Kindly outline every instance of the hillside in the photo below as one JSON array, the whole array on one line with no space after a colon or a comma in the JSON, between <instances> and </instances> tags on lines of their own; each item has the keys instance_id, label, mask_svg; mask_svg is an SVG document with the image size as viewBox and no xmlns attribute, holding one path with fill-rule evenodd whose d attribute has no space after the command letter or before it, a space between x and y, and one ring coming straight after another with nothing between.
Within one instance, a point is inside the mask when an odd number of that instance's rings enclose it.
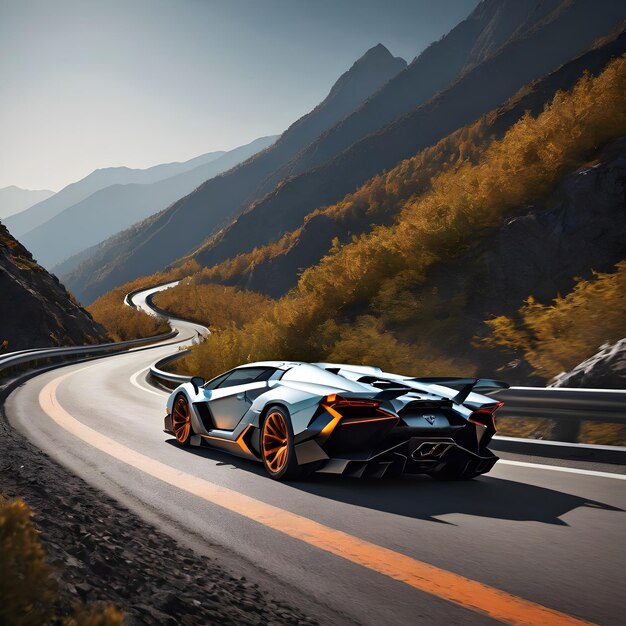
<instances>
[{"instance_id":1,"label":"hillside","mask_svg":"<svg viewBox=\"0 0 626 626\"><path fill-rule=\"evenodd\" d=\"M42 224L67 208L81 201L99 190L112 185L138 183L147 184L158 181L210 162L222 156L223 151L218 151L199 156L182 163L178 162L158 165L144 169L133 169L126 167L114 167L98 169L82 179L65 187L51 197L36 204L24 211L5 220L5 223L15 237L21 238L25 233Z\"/></svg>"},{"instance_id":2,"label":"hillside","mask_svg":"<svg viewBox=\"0 0 626 626\"><path fill-rule=\"evenodd\" d=\"M590 47L598 37L606 35L626 18L626 5L609 1L590 3L584 0L573 0L564 3L558 12L537 25L522 37L515 37L485 61L467 71L452 85L418 108L383 129L362 139L330 161L291 179L278 187L240 217L227 229L205 244L193 257L202 265L209 266L259 245L270 241L299 226L304 216L317 208L334 203L375 175L393 166L499 106L525 86L549 73Z\"/></svg>"},{"instance_id":3,"label":"hillside","mask_svg":"<svg viewBox=\"0 0 626 626\"><path fill-rule=\"evenodd\" d=\"M507 43L480 63L468 69L451 85L411 112L383 129L357 141L330 161L280 183L275 189L237 218L233 224L203 246L194 257L202 265L208 266L272 240L299 226L305 215L322 206L336 202L376 174L393 166L496 107L528 83L548 73L592 45L594 41L616 27L626 16L626 9L622 3L604 0L592 4L584 0L569 0L562 3L544 19L521 35L514 34ZM196 193L176 204L156 220L117 239L109 249L100 253L67 280L77 294L86 301L110 287L139 274L158 270L190 251L224 223L217 223L209 210L211 206L223 206L207 187L201 187ZM219 198L228 203L234 197L228 194ZM487 3L496 12L500 4ZM184 227L192 222L196 228Z\"/></svg>"},{"instance_id":4,"label":"hillside","mask_svg":"<svg viewBox=\"0 0 626 626\"><path fill-rule=\"evenodd\" d=\"M31 206L52 196L55 192L48 190L33 190L23 189L14 185L0 189L0 220L23 211Z\"/></svg>"},{"instance_id":5,"label":"hillside","mask_svg":"<svg viewBox=\"0 0 626 626\"><path fill-rule=\"evenodd\" d=\"M138 183L110 185L68 208L22 236L21 240L43 266L50 268L83 250L99 243L135 223L166 208L175 201L191 192L205 181L231 168L272 144L276 136L260 138L248 144L224 153L218 157L187 171L150 183ZM65 272L71 270L74 266L71 262L64 265Z\"/></svg>"},{"instance_id":6,"label":"hillside","mask_svg":"<svg viewBox=\"0 0 626 626\"><path fill-rule=\"evenodd\" d=\"M87 344L105 341L107 337L103 327L96 323L86 311L76 303L56 277L50 274L34 261L30 253L10 235L6 227L0 225L0 327L0 349L12 351L29 348Z\"/></svg>"},{"instance_id":7,"label":"hillside","mask_svg":"<svg viewBox=\"0 0 626 626\"><path fill-rule=\"evenodd\" d=\"M198 245L217 228L224 226L255 198L256 190L265 178L299 152L318 135L340 120L406 66L404 60L392 56L387 49L379 45L368 51L346 72L339 78L326 97L318 106L287 129L272 147L223 175L216 177L176 203L165 212L116 236L73 273L63 278L82 301L89 302L112 286L118 285L134 277L160 270Z\"/></svg>"},{"instance_id":8,"label":"hillside","mask_svg":"<svg viewBox=\"0 0 626 626\"><path fill-rule=\"evenodd\" d=\"M558 92L548 107L536 117L525 115L500 138L487 143L473 160L461 160L436 175L427 189L407 201L392 225L378 227L345 245L338 245L316 265L305 270L292 292L272 303L252 323L222 329L195 348L183 367L209 375L242 362L275 358L375 363L387 368L427 374L466 373L491 374L508 360L507 354L483 348L479 338L490 333L486 320L515 313L530 294L544 303L573 289L576 276L591 277L591 269L612 273L614 265L626 257L626 221L623 210L624 184L626 177L626 58L615 59L597 78L583 77L569 93ZM186 290L203 288L192 282L172 290L167 296L187 303L194 299ZM529 370L522 365L499 373L513 382L529 379ZM198 313L211 316L210 308ZM559 372L543 372L546 378Z\"/></svg>"},{"instance_id":9,"label":"hillside","mask_svg":"<svg viewBox=\"0 0 626 626\"><path fill-rule=\"evenodd\" d=\"M545 304L530 295L519 310L509 317L502 315L486 321L490 332L481 340L484 345L503 348L511 352L511 358L522 358L534 368L536 373L545 377L558 376L558 386L569 386L568 382L580 379L574 386L594 386L589 384L594 379L598 382L597 387L619 388L618 376L626 377L626 365L623 361L626 338L626 260L622 260L608 273L595 272L587 279L577 278L573 289ZM609 253L596 252L594 267L603 265L601 257L618 258L626 256L626 244L608 237ZM609 175L615 182L626 170L626 139L621 144L621 157L612 164L617 170ZM626 231L626 220L617 213L616 229L619 237ZM590 356L591 360L585 364L579 363L581 356ZM595 166L606 170L608 163L600 163ZM587 377L586 368L597 370ZM616 341L615 351L607 346ZM606 348L595 354L599 347Z\"/></svg>"},{"instance_id":10,"label":"hillside","mask_svg":"<svg viewBox=\"0 0 626 626\"><path fill-rule=\"evenodd\" d=\"M203 272L204 279L264 293L273 297L282 296L297 283L299 271L316 263L331 249L334 240L345 244L353 237L371 229L372 224L389 224L411 197L427 190L431 177L442 169L465 159L475 160L481 148L488 140L501 137L527 110L537 116L558 90L570 90L585 72L598 76L610 60L626 53L626 32L622 29L617 35L608 38L592 49L567 63L554 72L525 88L499 108L487 114L470 126L456 131L433 146L402 162L386 173L375 177L337 203L308 214L298 228L285 234L278 240L227 260Z\"/></svg>"}]
</instances>

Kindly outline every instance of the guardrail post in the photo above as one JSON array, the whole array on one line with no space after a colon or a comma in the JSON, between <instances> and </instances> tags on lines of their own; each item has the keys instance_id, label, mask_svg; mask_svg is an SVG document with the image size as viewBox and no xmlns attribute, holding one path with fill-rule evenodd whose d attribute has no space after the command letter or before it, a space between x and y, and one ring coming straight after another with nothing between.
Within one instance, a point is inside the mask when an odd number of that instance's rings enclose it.
<instances>
[{"instance_id":1,"label":"guardrail post","mask_svg":"<svg viewBox=\"0 0 626 626\"><path fill-rule=\"evenodd\" d=\"M571 443L577 443L579 439L581 427L581 421L576 419L568 419L566 420L557 420L553 421L552 434L551 438L556 441L559 441Z\"/></svg>"}]
</instances>

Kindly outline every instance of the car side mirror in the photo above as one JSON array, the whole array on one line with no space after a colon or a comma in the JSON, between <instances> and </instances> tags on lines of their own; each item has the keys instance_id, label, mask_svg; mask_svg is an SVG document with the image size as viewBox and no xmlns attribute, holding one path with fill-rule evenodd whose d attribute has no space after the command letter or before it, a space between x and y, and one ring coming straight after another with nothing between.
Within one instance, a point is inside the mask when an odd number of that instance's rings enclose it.
<instances>
[{"instance_id":1,"label":"car side mirror","mask_svg":"<svg viewBox=\"0 0 626 626\"><path fill-rule=\"evenodd\" d=\"M204 378L199 376L193 376L190 381L193 387L196 394L199 392L199 388L203 386L205 382Z\"/></svg>"}]
</instances>

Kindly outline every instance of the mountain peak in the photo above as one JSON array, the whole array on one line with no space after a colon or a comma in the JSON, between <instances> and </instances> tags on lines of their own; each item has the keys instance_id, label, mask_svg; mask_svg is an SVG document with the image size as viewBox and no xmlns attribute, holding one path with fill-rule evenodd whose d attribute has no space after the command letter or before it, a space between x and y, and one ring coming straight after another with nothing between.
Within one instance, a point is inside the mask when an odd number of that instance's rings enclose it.
<instances>
[{"instance_id":1,"label":"mountain peak","mask_svg":"<svg viewBox=\"0 0 626 626\"><path fill-rule=\"evenodd\" d=\"M399 72L404 69L407 65L406 61L400 57L394 57L390 52L383 44L379 43L365 52L346 72L339 77L329 93L329 97L335 96L350 86L371 80L379 80L384 82ZM386 80L381 80L384 75Z\"/></svg>"},{"instance_id":2,"label":"mountain peak","mask_svg":"<svg viewBox=\"0 0 626 626\"><path fill-rule=\"evenodd\" d=\"M406 61L400 57L394 57L390 51L381 43L378 44L367 50L352 66L349 71L353 70L358 67L365 65L380 64L391 64L399 66L406 66Z\"/></svg>"},{"instance_id":3,"label":"mountain peak","mask_svg":"<svg viewBox=\"0 0 626 626\"><path fill-rule=\"evenodd\" d=\"M55 193L51 190L45 189L30 189L24 188L14 185L10 185L0 189L0 192L15 192L38 193L47 193L51 194Z\"/></svg>"},{"instance_id":4,"label":"mountain peak","mask_svg":"<svg viewBox=\"0 0 626 626\"><path fill-rule=\"evenodd\" d=\"M359 60L362 60L368 58L373 58L377 57L386 58L393 58L393 56L389 50L382 43L378 43L378 44L367 50L365 53Z\"/></svg>"}]
</instances>

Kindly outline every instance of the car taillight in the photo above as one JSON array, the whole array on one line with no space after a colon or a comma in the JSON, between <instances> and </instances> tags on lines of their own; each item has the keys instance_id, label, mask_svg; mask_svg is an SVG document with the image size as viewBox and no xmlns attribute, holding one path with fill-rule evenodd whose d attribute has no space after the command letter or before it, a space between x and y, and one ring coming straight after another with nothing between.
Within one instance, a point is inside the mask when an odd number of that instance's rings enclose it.
<instances>
[{"instance_id":1,"label":"car taillight","mask_svg":"<svg viewBox=\"0 0 626 626\"><path fill-rule=\"evenodd\" d=\"M342 424L348 425L351 424L359 424L391 419L398 420L397 416L391 414L384 410L380 409L381 402L373 399L349 398L344 398L337 394L330 394L324 398L320 406L333 416L333 420L329 424L328 428L333 428L340 420Z\"/></svg>"},{"instance_id":2,"label":"car taillight","mask_svg":"<svg viewBox=\"0 0 626 626\"><path fill-rule=\"evenodd\" d=\"M377 408L380 406L380 402L376 400L364 399L346 399L336 394L332 394L325 397L322 403L324 405L335 408L340 407L360 407Z\"/></svg>"},{"instance_id":3,"label":"car taillight","mask_svg":"<svg viewBox=\"0 0 626 626\"><path fill-rule=\"evenodd\" d=\"M491 406L481 408L473 412L467 420L473 423L487 428L491 427L495 433L497 431L496 427L494 413L503 406L504 402L498 402Z\"/></svg>"}]
</instances>

